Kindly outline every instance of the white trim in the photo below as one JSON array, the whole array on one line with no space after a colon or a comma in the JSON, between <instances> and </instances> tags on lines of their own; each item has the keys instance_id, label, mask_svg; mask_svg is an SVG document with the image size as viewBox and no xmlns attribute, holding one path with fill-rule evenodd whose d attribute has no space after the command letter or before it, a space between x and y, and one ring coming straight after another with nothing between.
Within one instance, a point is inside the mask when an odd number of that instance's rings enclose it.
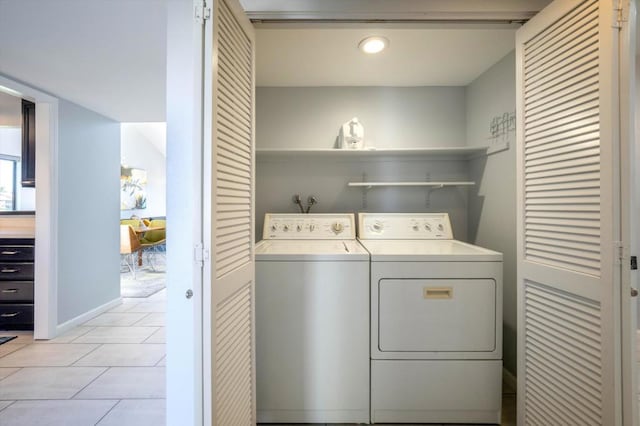
<instances>
[{"instance_id":1,"label":"white trim","mask_svg":"<svg viewBox=\"0 0 640 426\"><path fill-rule=\"evenodd\" d=\"M50 339L55 337L57 332L58 308L57 300L58 294L57 272L58 268L57 244L58 226L58 99L38 90L0 75L0 85L16 91L22 96L34 101L36 105L36 132L38 136L38 143L36 147L36 178L35 255L34 300L34 339Z\"/></svg>"},{"instance_id":2,"label":"white trim","mask_svg":"<svg viewBox=\"0 0 640 426\"><path fill-rule=\"evenodd\" d=\"M56 331L57 335L60 335L80 325L81 325L95 317L121 304L122 304L122 299L123 298L119 297L115 299L89 311L84 313L61 324L56 327Z\"/></svg>"},{"instance_id":3,"label":"white trim","mask_svg":"<svg viewBox=\"0 0 640 426\"><path fill-rule=\"evenodd\" d=\"M368 0L352 0L348 2L341 0L302 0L283 2L267 2L263 0L244 0L243 5L249 18L253 20L366 20L377 19L389 21L462 20L501 21L528 20L549 2L542 0L516 1L510 0L487 0L480 2L469 0L395 0L391 2L372 2Z\"/></svg>"},{"instance_id":4,"label":"white trim","mask_svg":"<svg viewBox=\"0 0 640 426\"><path fill-rule=\"evenodd\" d=\"M637 338L637 307L638 299L631 296L631 290L638 287L638 274L630 269L630 256L638 254L639 237L636 219L638 215L638 178L636 162L637 154L637 107L635 103L638 98L637 93L636 47L637 26L635 1L624 0L621 5L624 14L628 19L623 20L620 36L620 104L621 136L620 166L621 180L621 237L623 249L622 268L621 312L622 378L622 426L638 425L638 401L637 392L638 386L636 342Z\"/></svg>"}]
</instances>

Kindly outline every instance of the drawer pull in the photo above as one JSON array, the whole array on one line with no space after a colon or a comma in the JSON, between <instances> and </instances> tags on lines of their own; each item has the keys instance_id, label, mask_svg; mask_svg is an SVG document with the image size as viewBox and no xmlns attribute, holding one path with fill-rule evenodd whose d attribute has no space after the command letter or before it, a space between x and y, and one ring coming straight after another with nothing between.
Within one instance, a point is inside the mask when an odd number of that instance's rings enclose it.
<instances>
[{"instance_id":1,"label":"drawer pull","mask_svg":"<svg viewBox=\"0 0 640 426\"><path fill-rule=\"evenodd\" d=\"M13 273L20 272L20 270L18 269L9 269L5 268L5 269L0 270L0 273Z\"/></svg>"},{"instance_id":2,"label":"drawer pull","mask_svg":"<svg viewBox=\"0 0 640 426\"><path fill-rule=\"evenodd\" d=\"M21 313L19 312L14 312L12 313L6 313L0 314L0 317L5 318L12 318L17 316Z\"/></svg>"},{"instance_id":3,"label":"drawer pull","mask_svg":"<svg viewBox=\"0 0 640 426\"><path fill-rule=\"evenodd\" d=\"M423 287L423 299L451 299L453 296L453 289L450 287L445 287L435 288Z\"/></svg>"},{"instance_id":4,"label":"drawer pull","mask_svg":"<svg viewBox=\"0 0 640 426\"><path fill-rule=\"evenodd\" d=\"M5 293L17 293L18 291L18 289L4 289L0 292Z\"/></svg>"},{"instance_id":5,"label":"drawer pull","mask_svg":"<svg viewBox=\"0 0 640 426\"><path fill-rule=\"evenodd\" d=\"M18 251L4 251L0 252L3 255L15 255L21 253Z\"/></svg>"}]
</instances>

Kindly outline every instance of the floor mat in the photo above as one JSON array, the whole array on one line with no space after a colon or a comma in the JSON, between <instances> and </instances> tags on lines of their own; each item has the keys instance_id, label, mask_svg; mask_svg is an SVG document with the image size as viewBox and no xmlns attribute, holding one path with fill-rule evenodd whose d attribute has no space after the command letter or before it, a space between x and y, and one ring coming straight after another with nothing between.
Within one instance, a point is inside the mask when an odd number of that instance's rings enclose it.
<instances>
[{"instance_id":1,"label":"floor mat","mask_svg":"<svg viewBox=\"0 0 640 426\"><path fill-rule=\"evenodd\" d=\"M17 338L17 336L0 336L0 345L1 345L10 341Z\"/></svg>"},{"instance_id":2,"label":"floor mat","mask_svg":"<svg viewBox=\"0 0 640 426\"><path fill-rule=\"evenodd\" d=\"M166 287L166 283L165 274L157 274L160 276L154 276L154 274L145 274L139 277L135 280L129 277L121 277L121 297L126 298L146 298L160 291Z\"/></svg>"}]
</instances>

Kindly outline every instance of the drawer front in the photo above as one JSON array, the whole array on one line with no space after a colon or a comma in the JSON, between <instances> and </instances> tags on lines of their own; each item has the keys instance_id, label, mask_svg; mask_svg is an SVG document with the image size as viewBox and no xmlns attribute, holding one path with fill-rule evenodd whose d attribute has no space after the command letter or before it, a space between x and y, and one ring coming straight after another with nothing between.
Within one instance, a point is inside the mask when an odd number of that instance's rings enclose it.
<instances>
[{"instance_id":1,"label":"drawer front","mask_svg":"<svg viewBox=\"0 0 640 426\"><path fill-rule=\"evenodd\" d=\"M379 316L378 320L379 346L380 351L425 352L490 352L496 350L496 282L491 279L382 279L379 284Z\"/></svg>"},{"instance_id":2,"label":"drawer front","mask_svg":"<svg viewBox=\"0 0 640 426\"><path fill-rule=\"evenodd\" d=\"M33 308L33 304L2 304L0 307L0 328L9 329L15 325L33 325L34 312Z\"/></svg>"},{"instance_id":3,"label":"drawer front","mask_svg":"<svg viewBox=\"0 0 640 426\"><path fill-rule=\"evenodd\" d=\"M30 245L0 245L0 262L28 261L34 261L34 246Z\"/></svg>"},{"instance_id":4,"label":"drawer front","mask_svg":"<svg viewBox=\"0 0 640 426\"><path fill-rule=\"evenodd\" d=\"M33 262L18 262L14 263L0 262L0 281L32 281L34 277L34 266Z\"/></svg>"},{"instance_id":5,"label":"drawer front","mask_svg":"<svg viewBox=\"0 0 640 426\"><path fill-rule=\"evenodd\" d=\"M15 302L33 302L34 294L34 287L32 281L2 281L0 284L0 303Z\"/></svg>"}]
</instances>

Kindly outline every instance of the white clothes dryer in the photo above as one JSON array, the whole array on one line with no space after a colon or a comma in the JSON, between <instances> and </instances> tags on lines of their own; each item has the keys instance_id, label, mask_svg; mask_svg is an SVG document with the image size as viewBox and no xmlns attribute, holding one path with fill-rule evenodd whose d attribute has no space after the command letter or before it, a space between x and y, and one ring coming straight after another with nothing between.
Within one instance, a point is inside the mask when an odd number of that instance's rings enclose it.
<instances>
[{"instance_id":1,"label":"white clothes dryer","mask_svg":"<svg viewBox=\"0 0 640 426\"><path fill-rule=\"evenodd\" d=\"M500 423L502 363L502 254L466 243L454 240L448 213L387 214L359 213L359 239L371 256L371 423Z\"/></svg>"},{"instance_id":2,"label":"white clothes dryer","mask_svg":"<svg viewBox=\"0 0 640 426\"><path fill-rule=\"evenodd\" d=\"M257 423L369 423L370 408L369 341L369 254L356 240L354 214L267 214L264 223L264 239L256 245L256 323Z\"/></svg>"}]
</instances>

